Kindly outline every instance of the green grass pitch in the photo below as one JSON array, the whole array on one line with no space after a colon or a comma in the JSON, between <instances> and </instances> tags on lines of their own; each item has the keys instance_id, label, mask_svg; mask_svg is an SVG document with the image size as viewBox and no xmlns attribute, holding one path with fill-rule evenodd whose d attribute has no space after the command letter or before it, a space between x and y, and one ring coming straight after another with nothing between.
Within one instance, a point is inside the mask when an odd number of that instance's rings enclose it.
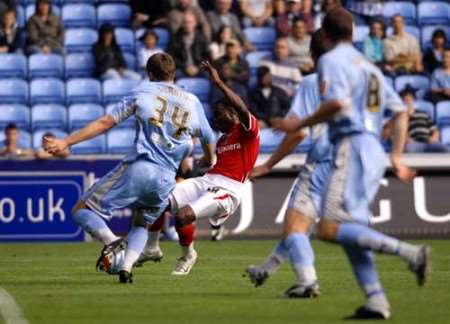
<instances>
[{"instance_id":1,"label":"green grass pitch","mask_svg":"<svg viewBox=\"0 0 450 324\"><path fill-rule=\"evenodd\" d=\"M263 287L255 288L241 275L247 265L260 262L273 248L274 240L254 241L229 241L217 242L199 241L196 245L200 258L191 275L184 277L172 277L170 272L179 254L177 244L166 242L162 244L165 255L161 264L149 264L136 270L134 284L118 285L117 277L95 272L94 265L100 245L94 243L84 244L0 244L0 286L8 291L16 300L30 323L211 323L215 324L224 323L342 323L341 319L363 303L363 296L354 281L347 261L339 247L314 241L322 295L315 300L291 300L281 299L277 296L294 282L294 277L287 263ZM450 241L428 241L433 249L433 271L429 285L418 289L412 274L405 270L405 264L396 258L388 256L377 256L377 262L381 277L392 306L392 323L450 323Z\"/></svg>"}]
</instances>

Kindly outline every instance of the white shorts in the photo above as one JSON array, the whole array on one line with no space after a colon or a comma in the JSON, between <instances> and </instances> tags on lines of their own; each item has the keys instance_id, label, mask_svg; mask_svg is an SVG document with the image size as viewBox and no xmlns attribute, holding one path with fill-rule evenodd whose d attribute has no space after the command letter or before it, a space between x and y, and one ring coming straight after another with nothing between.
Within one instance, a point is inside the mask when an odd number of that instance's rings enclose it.
<instances>
[{"instance_id":1,"label":"white shorts","mask_svg":"<svg viewBox=\"0 0 450 324\"><path fill-rule=\"evenodd\" d=\"M244 184L221 175L215 174L207 174L201 177L191 178L176 184L175 188L170 195L171 209L174 214L180 209L188 205L192 208L197 219L208 217L210 224L214 226L218 226L223 224L229 216L233 214L237 209L240 203L240 191Z\"/></svg>"}]
</instances>

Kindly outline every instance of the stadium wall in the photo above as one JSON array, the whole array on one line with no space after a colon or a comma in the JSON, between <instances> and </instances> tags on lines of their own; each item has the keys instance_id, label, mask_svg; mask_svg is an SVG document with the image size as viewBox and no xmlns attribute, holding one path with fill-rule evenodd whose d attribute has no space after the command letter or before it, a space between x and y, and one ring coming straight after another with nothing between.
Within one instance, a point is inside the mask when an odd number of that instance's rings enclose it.
<instances>
[{"instance_id":1,"label":"stadium wall","mask_svg":"<svg viewBox=\"0 0 450 324\"><path fill-rule=\"evenodd\" d=\"M83 190L114 167L120 160L120 156L93 156L64 160L39 161L33 160L0 160L0 241L82 241L87 238L72 221L70 211L75 202L81 197ZM373 205L372 225L383 232L406 238L450 238L450 205L448 198L448 190L450 183L450 156L439 154L427 154L406 156L407 163L421 170L413 183L407 185L400 183L389 171L382 182L380 191ZM291 186L304 159L303 155L294 155L287 159L269 176L247 183L241 207L226 223L228 237L247 238L276 237L280 232ZM114 231L121 234L126 233L129 228L131 213L128 209L116 213L110 223ZM199 223L199 236L205 236L209 234L208 222L202 219ZM268 157L262 154L259 163Z\"/></svg>"}]
</instances>

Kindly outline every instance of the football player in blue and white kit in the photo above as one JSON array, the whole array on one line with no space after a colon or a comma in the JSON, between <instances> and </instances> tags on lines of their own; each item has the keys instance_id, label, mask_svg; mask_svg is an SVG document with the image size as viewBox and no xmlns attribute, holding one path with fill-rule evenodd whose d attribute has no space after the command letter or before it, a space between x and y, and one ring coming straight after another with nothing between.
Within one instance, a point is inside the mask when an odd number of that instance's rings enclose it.
<instances>
[{"instance_id":1,"label":"football player in blue and white kit","mask_svg":"<svg viewBox=\"0 0 450 324\"><path fill-rule=\"evenodd\" d=\"M273 274L287 257L290 261L298 281L283 294L287 298L307 298L319 296L319 288L314 263L314 253L309 238L309 234L319 215L323 193L327 178L329 166L332 156L325 123L310 128L309 133L313 142L307 154L306 163L300 172L291 191L288 206L285 217L282 238L277 244L274 250L263 263L257 266L249 266L246 271L251 281L257 286L263 284L269 276ZM295 118L295 121L305 118L313 113L320 105L320 96L317 73L307 76L303 79L296 93L287 117L277 123L289 123L290 119ZM251 176L254 178L269 173L276 164L285 157L293 152L297 146L308 134L303 130L287 134L276 150L264 164L253 169ZM324 38L323 31L320 29L311 36L311 53L316 62L322 54L331 48Z\"/></svg>"},{"instance_id":2,"label":"football player in blue and white kit","mask_svg":"<svg viewBox=\"0 0 450 324\"><path fill-rule=\"evenodd\" d=\"M374 251L398 256L407 262L411 271L415 273L419 286L425 283L429 266L429 248L425 246L415 246L388 236L368 227L370 214L369 206L377 191L387 163L386 156L379 139L385 107L394 110L394 141L390 158L394 172L401 181L409 182L416 174L404 164L401 157L406 139L408 118L406 110L399 97L387 83L380 70L368 62L351 44L353 23L351 14L343 8L335 8L325 15L322 26L328 39L336 45L333 49L320 58L318 68L322 99L321 107L311 116L300 121L295 129L312 126L327 121L330 139L333 145L333 164L330 170L321 219L318 226L318 235L321 239L338 243L343 247L351 264L357 280L366 297L366 304L358 309L351 318L362 319L386 319L390 317L390 306L378 277L374 262Z\"/></svg>"},{"instance_id":3,"label":"football player in blue and white kit","mask_svg":"<svg viewBox=\"0 0 450 324\"><path fill-rule=\"evenodd\" d=\"M147 63L147 71L150 81L143 81L129 96L122 99L111 113L89 124L82 129L62 139L46 138L45 149L52 154L56 154L71 146L99 135L132 116L136 118L136 136L132 150L118 166L93 185L84 195L80 202L74 207L73 214L74 221L95 238L104 243L103 255L123 244L122 240L115 236L106 224L105 219L109 219L113 210L127 207L133 209L133 226L126 239L126 249L124 259L120 267L119 278L122 283L132 282L132 268L144 248L147 238L146 225L154 222L168 206L168 198L175 185L175 176L181 162L190 150L192 136L199 137L203 144L205 154L203 163L211 166L214 155L214 134L205 116L203 108L198 98L173 84L176 66L172 58L169 54L160 53L152 56Z\"/></svg>"}]
</instances>

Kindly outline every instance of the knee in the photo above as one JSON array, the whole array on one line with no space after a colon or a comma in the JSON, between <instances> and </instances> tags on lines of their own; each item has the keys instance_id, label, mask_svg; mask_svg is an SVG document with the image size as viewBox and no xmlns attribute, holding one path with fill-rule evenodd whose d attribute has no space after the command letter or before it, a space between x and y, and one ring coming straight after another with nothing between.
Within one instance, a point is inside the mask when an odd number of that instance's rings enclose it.
<instances>
[{"instance_id":1,"label":"knee","mask_svg":"<svg viewBox=\"0 0 450 324\"><path fill-rule=\"evenodd\" d=\"M320 221L318 225L318 228L317 235L319 239L327 241L335 241L337 232L338 228L338 224L327 221Z\"/></svg>"},{"instance_id":2,"label":"knee","mask_svg":"<svg viewBox=\"0 0 450 324\"><path fill-rule=\"evenodd\" d=\"M294 210L289 209L286 214L286 217L284 222L283 231L283 237L287 237L289 234L294 233L308 234L310 230L311 226L314 220Z\"/></svg>"},{"instance_id":3,"label":"knee","mask_svg":"<svg viewBox=\"0 0 450 324\"><path fill-rule=\"evenodd\" d=\"M175 217L176 225L181 227L184 226L188 225L194 222L196 218L194 213L191 207L187 206L186 206L182 208L175 214Z\"/></svg>"}]
</instances>

